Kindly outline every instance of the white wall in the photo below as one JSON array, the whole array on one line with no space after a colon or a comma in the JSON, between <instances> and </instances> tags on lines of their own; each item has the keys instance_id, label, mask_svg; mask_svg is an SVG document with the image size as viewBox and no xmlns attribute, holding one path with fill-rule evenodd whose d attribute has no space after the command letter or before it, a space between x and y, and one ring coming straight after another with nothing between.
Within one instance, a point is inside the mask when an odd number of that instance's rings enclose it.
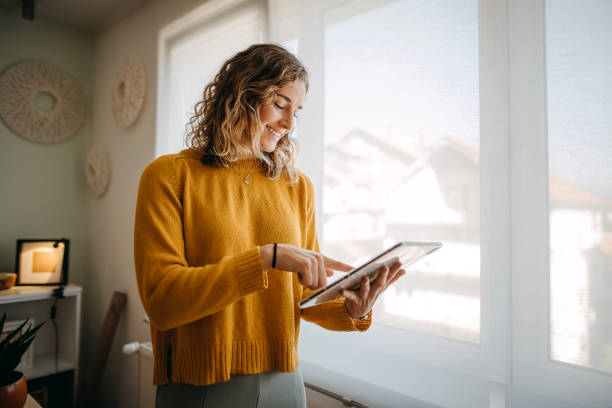
<instances>
[{"instance_id":1,"label":"white wall","mask_svg":"<svg viewBox=\"0 0 612 408\"><path fill-rule=\"evenodd\" d=\"M0 270L14 272L16 238L56 238L65 237L70 239L69 264L69 282L82 285L87 281L88 269L85 253L87 245L85 202L89 195L84 172L84 149L92 131L91 97L92 93L92 63L94 40L91 34L65 26L36 19L32 21L23 20L18 11L0 9L0 72L23 60L40 60L57 65L73 77L83 90L86 100L85 122L75 135L61 143L45 144L34 143L18 136L0 120ZM53 327L48 321L42 328L38 338L54 338ZM82 338L81 345L87 344L91 339ZM92 290L86 290L86 296Z\"/></svg>"},{"instance_id":2,"label":"white wall","mask_svg":"<svg viewBox=\"0 0 612 408\"><path fill-rule=\"evenodd\" d=\"M92 67L93 40L90 34L64 26L39 20L26 21L16 12L0 9L0 72L17 63L26 60L39 60L55 64L71 75L81 87L86 98L86 116L82 127L70 138L60 143L50 144L35 143L18 136L0 119L0 272L14 271L16 238L56 238L65 237L71 239L69 271L70 282L81 284L84 280L84 268L85 228L84 223L86 186L83 162L83 149L91 130L90 102L92 81L91 73Z\"/></svg>"},{"instance_id":3,"label":"white wall","mask_svg":"<svg viewBox=\"0 0 612 408\"><path fill-rule=\"evenodd\" d=\"M138 363L136 356L125 356L121 354L121 345L134 340L144 341L149 339L148 326L142 322L144 314L138 295L133 262L133 235L134 215L138 183L141 172L148 163L154 159L157 68L157 45L159 28L201 4L202 0L186 0L178 2L152 0L133 12L124 19L97 36L94 47L93 74L93 99L92 104L93 132L87 148L102 148L109 152L112 170L112 179L107 193L100 199L88 196L86 203L88 250L86 261L88 267L84 293L83 354L87 360L86 365L92 364L90 354L93 350L114 290L126 292L128 299L126 309L115 336L99 395L99 406L110 407L137 407ZM116 72L120 69L123 60L129 57L140 57L146 66L147 80L146 96L140 116L129 129L120 129L115 123L110 105L112 88Z\"/></svg>"}]
</instances>

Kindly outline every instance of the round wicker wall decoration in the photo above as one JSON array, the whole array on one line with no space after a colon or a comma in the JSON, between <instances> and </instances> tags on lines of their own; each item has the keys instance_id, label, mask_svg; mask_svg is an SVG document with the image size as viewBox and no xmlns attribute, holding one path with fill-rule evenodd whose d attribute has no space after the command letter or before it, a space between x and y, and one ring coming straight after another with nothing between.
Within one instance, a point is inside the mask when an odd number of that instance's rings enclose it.
<instances>
[{"instance_id":1,"label":"round wicker wall decoration","mask_svg":"<svg viewBox=\"0 0 612 408\"><path fill-rule=\"evenodd\" d=\"M136 120L141 110L144 100L146 89L146 76L144 63L140 59L134 58L128 58L117 73L114 87L112 93L112 110L116 123L122 128L127 128Z\"/></svg>"},{"instance_id":2,"label":"round wicker wall decoration","mask_svg":"<svg viewBox=\"0 0 612 408\"><path fill-rule=\"evenodd\" d=\"M71 137L81 128L85 117L86 99L80 86L69 74L59 67L53 64L41 61L24 61L8 68L0 76L0 116L9 128L18 135L30 141L41 143L55 143L63 141Z\"/></svg>"},{"instance_id":3,"label":"round wicker wall decoration","mask_svg":"<svg viewBox=\"0 0 612 408\"><path fill-rule=\"evenodd\" d=\"M91 150L86 157L85 170L87 182L91 190L98 196L104 195L108 188L110 183L111 172L109 158L108 154L102 150Z\"/></svg>"}]
</instances>

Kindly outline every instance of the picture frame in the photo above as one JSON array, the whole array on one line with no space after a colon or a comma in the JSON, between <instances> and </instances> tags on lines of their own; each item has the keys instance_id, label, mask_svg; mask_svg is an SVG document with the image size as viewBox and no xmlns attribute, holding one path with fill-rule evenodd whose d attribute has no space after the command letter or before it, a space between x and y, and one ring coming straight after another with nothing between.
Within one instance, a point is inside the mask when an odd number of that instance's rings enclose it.
<instances>
[{"instance_id":1,"label":"picture frame","mask_svg":"<svg viewBox=\"0 0 612 408\"><path fill-rule=\"evenodd\" d=\"M23 355L19 364L17 365L16 370L22 372L32 369L33 363L34 344L37 340L33 340L35 341L31 344ZM23 324L25 320L15 320L11 321L6 321L2 330L0 334L0 342L5 338L22 324ZM30 318L28 324L21 329L20 334L23 334L30 326L33 327L35 326L35 319Z\"/></svg>"},{"instance_id":2,"label":"picture frame","mask_svg":"<svg viewBox=\"0 0 612 408\"><path fill-rule=\"evenodd\" d=\"M63 238L57 239L18 239L16 253L15 272L17 275L17 280L16 285L66 285L68 281L69 239Z\"/></svg>"}]
</instances>

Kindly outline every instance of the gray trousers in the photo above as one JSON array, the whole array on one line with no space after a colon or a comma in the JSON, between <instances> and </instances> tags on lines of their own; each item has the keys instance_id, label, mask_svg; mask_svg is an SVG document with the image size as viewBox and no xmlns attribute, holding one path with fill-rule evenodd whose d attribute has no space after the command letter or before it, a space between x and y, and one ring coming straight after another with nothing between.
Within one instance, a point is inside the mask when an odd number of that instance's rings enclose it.
<instances>
[{"instance_id":1,"label":"gray trousers","mask_svg":"<svg viewBox=\"0 0 612 408\"><path fill-rule=\"evenodd\" d=\"M274 370L258 374L248 375L232 375L229 381L210 385L200 386L173 382L157 387L155 408L230 408L306 408L306 397L303 377L299 365L294 372L287 373Z\"/></svg>"}]
</instances>

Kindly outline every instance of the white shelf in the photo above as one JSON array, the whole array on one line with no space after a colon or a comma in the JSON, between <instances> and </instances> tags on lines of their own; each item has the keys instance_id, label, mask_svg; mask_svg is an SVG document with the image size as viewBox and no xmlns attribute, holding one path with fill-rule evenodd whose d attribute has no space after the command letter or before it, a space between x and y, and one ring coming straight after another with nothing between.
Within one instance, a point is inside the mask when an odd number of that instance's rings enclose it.
<instances>
[{"instance_id":1,"label":"white shelf","mask_svg":"<svg viewBox=\"0 0 612 408\"><path fill-rule=\"evenodd\" d=\"M75 369L75 365L68 361L58 358L58 368L56 372L55 359L55 353L35 356L32 368L23 370L23 373L27 379L32 379Z\"/></svg>"},{"instance_id":2,"label":"white shelf","mask_svg":"<svg viewBox=\"0 0 612 408\"><path fill-rule=\"evenodd\" d=\"M74 369L74 375L72 388L74 393L77 388L79 354L82 288L76 285L71 284L64 286L63 299L58 299L53 296L53 291L59 286L16 286L10 289L0 291L0 315L6 311L7 321L22 320L30 317L35 324L46 322L37 333L34 341L30 347L34 355L31 368L21 370L28 379L34 379ZM55 326L50 320L51 308L54 304L56 308ZM57 346L58 365L57 372L55 362ZM56 336L60 338L56 346Z\"/></svg>"},{"instance_id":3,"label":"white shelf","mask_svg":"<svg viewBox=\"0 0 612 408\"><path fill-rule=\"evenodd\" d=\"M57 286L16 286L5 290L0 290L0 304L41 300L53 298L53 290L57 288ZM82 288L72 284L64 286L64 297L74 296L82 292Z\"/></svg>"}]
</instances>

